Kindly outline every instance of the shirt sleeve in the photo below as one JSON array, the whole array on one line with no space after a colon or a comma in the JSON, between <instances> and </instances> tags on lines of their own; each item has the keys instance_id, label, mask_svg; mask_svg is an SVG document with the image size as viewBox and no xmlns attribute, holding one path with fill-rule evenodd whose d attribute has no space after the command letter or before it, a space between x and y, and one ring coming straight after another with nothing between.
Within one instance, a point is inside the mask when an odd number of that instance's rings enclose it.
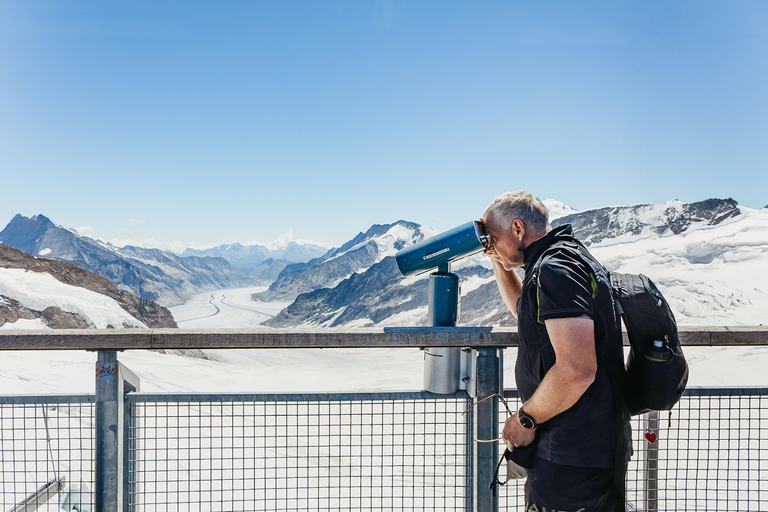
<instances>
[{"instance_id":1,"label":"shirt sleeve","mask_svg":"<svg viewBox=\"0 0 768 512\"><path fill-rule=\"evenodd\" d=\"M590 269L587 269L584 263L561 253L555 256L547 257L541 263L537 287L538 317L540 323L548 319L577 317L584 316L594 319L594 306L597 289L597 283Z\"/></svg>"}]
</instances>

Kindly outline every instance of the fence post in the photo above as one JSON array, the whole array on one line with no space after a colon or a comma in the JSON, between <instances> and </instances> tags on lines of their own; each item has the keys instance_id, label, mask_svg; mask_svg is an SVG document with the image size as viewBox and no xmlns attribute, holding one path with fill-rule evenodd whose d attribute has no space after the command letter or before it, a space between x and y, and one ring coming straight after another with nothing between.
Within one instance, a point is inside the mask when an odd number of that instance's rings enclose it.
<instances>
[{"instance_id":1,"label":"fence post","mask_svg":"<svg viewBox=\"0 0 768 512\"><path fill-rule=\"evenodd\" d=\"M482 348L476 350L475 396L477 405L473 406L473 439L494 439L498 437L499 412L498 407L498 398L493 395L501 392L500 371L500 350L496 348ZM473 474L473 512L498 512L498 498L492 491L490 486L498 456L498 443L494 442L487 443L474 443L473 458L474 469ZM481 401L488 397L493 397L487 400Z\"/></svg>"},{"instance_id":2,"label":"fence post","mask_svg":"<svg viewBox=\"0 0 768 512\"><path fill-rule=\"evenodd\" d=\"M124 396L126 392L139 390L139 378L118 362L116 351L112 350L98 351L96 367L95 442L95 512L120 512L124 511L125 487L124 469L125 453Z\"/></svg>"},{"instance_id":3,"label":"fence post","mask_svg":"<svg viewBox=\"0 0 768 512\"><path fill-rule=\"evenodd\" d=\"M645 511L658 511L658 482L659 440L657 436L656 440L648 445L645 460ZM649 412L646 417L646 432L658 432L660 420L660 412L655 410Z\"/></svg>"}]
</instances>

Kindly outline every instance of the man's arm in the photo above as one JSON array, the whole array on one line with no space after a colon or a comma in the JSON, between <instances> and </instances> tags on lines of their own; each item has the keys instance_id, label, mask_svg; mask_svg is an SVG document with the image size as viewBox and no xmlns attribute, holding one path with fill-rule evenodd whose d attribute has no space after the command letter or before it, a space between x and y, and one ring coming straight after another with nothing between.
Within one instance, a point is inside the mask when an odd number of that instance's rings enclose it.
<instances>
[{"instance_id":1,"label":"man's arm","mask_svg":"<svg viewBox=\"0 0 768 512\"><path fill-rule=\"evenodd\" d=\"M511 312L517 319L517 312L516 308L518 299L522 289L522 281L519 275L513 270L509 271L504 269L501 263L491 253L487 253L491 259L497 285L501 296L504 302Z\"/></svg>"},{"instance_id":2,"label":"man's arm","mask_svg":"<svg viewBox=\"0 0 768 512\"><path fill-rule=\"evenodd\" d=\"M545 321L546 328L555 352L556 362L545 375L536 391L524 405L525 412L539 424L550 419L573 406L594 381L597 370L597 363L593 320L589 318L559 318ZM535 435L534 431L523 428L515 414L505 421L502 437L510 450L515 446L525 446L531 443Z\"/></svg>"}]
</instances>

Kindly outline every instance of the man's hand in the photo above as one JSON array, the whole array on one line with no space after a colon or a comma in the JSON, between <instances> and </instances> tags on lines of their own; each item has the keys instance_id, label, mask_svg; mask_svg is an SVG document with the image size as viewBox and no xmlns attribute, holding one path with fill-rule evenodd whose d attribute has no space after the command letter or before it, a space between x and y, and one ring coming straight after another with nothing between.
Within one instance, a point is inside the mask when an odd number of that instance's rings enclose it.
<instances>
[{"instance_id":1,"label":"man's hand","mask_svg":"<svg viewBox=\"0 0 768 512\"><path fill-rule=\"evenodd\" d=\"M522 426L518 418L518 413L515 413L506 420L502 433L502 439L510 451L514 449L514 447L519 446L519 447L526 446L532 443L535 437L535 429L527 429Z\"/></svg>"}]
</instances>

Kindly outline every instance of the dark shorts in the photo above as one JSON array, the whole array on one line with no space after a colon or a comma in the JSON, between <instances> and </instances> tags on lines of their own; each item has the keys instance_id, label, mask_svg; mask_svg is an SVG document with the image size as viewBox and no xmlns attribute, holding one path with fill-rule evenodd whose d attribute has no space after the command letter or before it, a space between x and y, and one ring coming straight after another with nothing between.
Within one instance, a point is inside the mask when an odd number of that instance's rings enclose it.
<instances>
[{"instance_id":1,"label":"dark shorts","mask_svg":"<svg viewBox=\"0 0 768 512\"><path fill-rule=\"evenodd\" d=\"M526 512L562 511L567 512L615 512L615 502L613 490L614 474L613 468L596 468L561 465L536 457L529 471L525 487Z\"/></svg>"}]
</instances>

